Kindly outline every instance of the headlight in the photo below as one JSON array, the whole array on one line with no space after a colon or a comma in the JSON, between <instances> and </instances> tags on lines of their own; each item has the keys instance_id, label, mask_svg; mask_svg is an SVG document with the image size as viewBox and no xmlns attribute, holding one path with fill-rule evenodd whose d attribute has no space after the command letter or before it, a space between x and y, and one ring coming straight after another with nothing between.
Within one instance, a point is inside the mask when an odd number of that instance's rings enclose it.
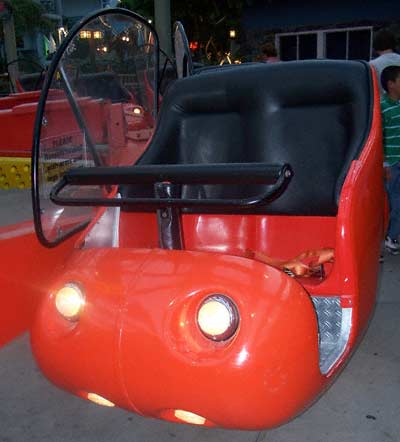
<instances>
[{"instance_id":1,"label":"headlight","mask_svg":"<svg viewBox=\"0 0 400 442\"><path fill-rule=\"evenodd\" d=\"M204 425L204 424L206 420L205 418L196 414L183 410L176 409L174 412L175 417L187 423L193 424L196 425Z\"/></svg>"},{"instance_id":2,"label":"headlight","mask_svg":"<svg viewBox=\"0 0 400 442\"><path fill-rule=\"evenodd\" d=\"M77 285L72 283L68 283L56 293L55 298L55 305L58 312L66 319L72 321L77 321L79 317L85 303L85 299L84 295L82 291Z\"/></svg>"},{"instance_id":3,"label":"headlight","mask_svg":"<svg viewBox=\"0 0 400 442\"><path fill-rule=\"evenodd\" d=\"M103 397L95 393L88 393L87 395L87 399L99 405L107 407L114 407L115 405L114 403Z\"/></svg>"},{"instance_id":4,"label":"headlight","mask_svg":"<svg viewBox=\"0 0 400 442\"><path fill-rule=\"evenodd\" d=\"M210 296L203 301L198 311L197 318L198 325L202 333L208 338L217 341L223 341L232 337L235 333L239 324L239 316L237 308L233 301L225 295L216 294Z\"/></svg>"}]
</instances>

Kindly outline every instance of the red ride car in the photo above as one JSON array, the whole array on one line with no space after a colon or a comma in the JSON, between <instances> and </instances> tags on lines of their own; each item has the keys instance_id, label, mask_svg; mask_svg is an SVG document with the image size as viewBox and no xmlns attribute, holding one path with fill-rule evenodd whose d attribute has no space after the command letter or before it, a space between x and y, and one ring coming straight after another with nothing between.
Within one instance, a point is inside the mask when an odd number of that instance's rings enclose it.
<instances>
[{"instance_id":1,"label":"red ride car","mask_svg":"<svg viewBox=\"0 0 400 442\"><path fill-rule=\"evenodd\" d=\"M79 104L81 98L73 86L77 65L95 71L100 50L90 56L86 42L78 36L81 29L101 30L108 57L116 57L112 67L119 76L130 70L138 95L144 72L158 90L158 41L155 32L143 18L126 11L108 8L82 21L67 37L50 67L37 117L33 162L33 193L36 231L43 246L37 254L38 263L50 254L61 262L46 280L32 328L32 347L39 365L47 377L63 390L104 405L122 407L145 416L201 425L243 429L271 428L289 421L311 405L334 380L361 339L371 317L375 302L379 253L383 230L383 195L381 126L377 82L367 63L352 61L310 61L248 65L206 70L176 81L165 93L152 138L146 143L130 138L127 125L120 142L115 143L110 132L99 141L91 133ZM45 137L63 123L52 115L51 97L46 101L47 89L63 89L79 134L50 149ZM70 165L58 181L49 181L41 171L49 161ZM144 111L154 115L158 104L147 101L145 92L139 104Z\"/></svg>"}]
</instances>

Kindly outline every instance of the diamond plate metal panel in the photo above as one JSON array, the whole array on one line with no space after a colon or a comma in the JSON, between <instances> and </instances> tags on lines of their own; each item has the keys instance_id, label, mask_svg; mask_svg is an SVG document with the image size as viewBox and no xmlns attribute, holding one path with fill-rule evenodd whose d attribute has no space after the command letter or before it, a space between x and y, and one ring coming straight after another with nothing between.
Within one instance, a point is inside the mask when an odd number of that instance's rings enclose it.
<instances>
[{"instance_id":1,"label":"diamond plate metal panel","mask_svg":"<svg viewBox=\"0 0 400 442\"><path fill-rule=\"evenodd\" d=\"M317 314L319 333L320 368L322 373L326 374L334 364L343 352L346 346L350 332L351 322L351 309L342 309L340 303L340 297L311 297Z\"/></svg>"}]
</instances>

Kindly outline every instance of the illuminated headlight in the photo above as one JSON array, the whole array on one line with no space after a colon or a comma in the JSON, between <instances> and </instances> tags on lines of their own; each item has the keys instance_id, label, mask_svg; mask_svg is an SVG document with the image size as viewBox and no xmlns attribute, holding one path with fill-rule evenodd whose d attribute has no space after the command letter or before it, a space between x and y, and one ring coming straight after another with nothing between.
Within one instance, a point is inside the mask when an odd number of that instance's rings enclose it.
<instances>
[{"instance_id":1,"label":"illuminated headlight","mask_svg":"<svg viewBox=\"0 0 400 442\"><path fill-rule=\"evenodd\" d=\"M77 285L72 283L68 283L57 292L55 296L55 305L58 312L66 319L72 321L77 321L83 308L85 303L85 299L84 295L82 291Z\"/></svg>"},{"instance_id":2,"label":"illuminated headlight","mask_svg":"<svg viewBox=\"0 0 400 442\"><path fill-rule=\"evenodd\" d=\"M231 299L224 295L216 294L210 296L203 301L198 311L197 318L198 325L202 333L208 338L217 341L223 341L232 337L235 333L239 324L239 316L237 307Z\"/></svg>"},{"instance_id":3,"label":"illuminated headlight","mask_svg":"<svg viewBox=\"0 0 400 442\"><path fill-rule=\"evenodd\" d=\"M196 425L204 425L204 424L206 420L205 418L196 414L183 410L176 409L174 413L175 417L185 422Z\"/></svg>"},{"instance_id":4,"label":"illuminated headlight","mask_svg":"<svg viewBox=\"0 0 400 442\"><path fill-rule=\"evenodd\" d=\"M95 393L88 393L87 395L87 399L99 405L107 407L114 407L115 405L114 403L103 397Z\"/></svg>"},{"instance_id":5,"label":"illuminated headlight","mask_svg":"<svg viewBox=\"0 0 400 442\"><path fill-rule=\"evenodd\" d=\"M137 107L136 107L133 109L133 113L136 115L141 115L142 113L142 112L141 108Z\"/></svg>"}]
</instances>

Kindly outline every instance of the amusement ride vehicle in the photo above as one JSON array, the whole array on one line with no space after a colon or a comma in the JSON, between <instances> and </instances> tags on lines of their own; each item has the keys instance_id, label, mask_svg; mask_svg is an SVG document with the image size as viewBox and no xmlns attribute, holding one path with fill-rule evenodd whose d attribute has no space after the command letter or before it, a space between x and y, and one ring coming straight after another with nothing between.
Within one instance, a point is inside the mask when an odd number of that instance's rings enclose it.
<instances>
[{"instance_id":1,"label":"amusement ride vehicle","mask_svg":"<svg viewBox=\"0 0 400 442\"><path fill-rule=\"evenodd\" d=\"M281 425L303 412L331 385L363 336L374 309L380 245L384 228L381 125L377 82L367 62L321 60L208 68L193 73L186 38L180 25L176 30L178 77L159 101L159 54L157 33L145 19L129 11L108 8L83 19L69 34L54 57L46 77L36 118L32 163L32 190L35 228L40 245L29 235L29 245L35 250L23 295L31 299L31 346L40 369L59 388L106 406L118 406L145 416L179 422L236 429L263 429ZM96 76L122 78L130 96L119 91L118 82L90 83L84 79ZM4 289L22 291L23 277L14 273L20 285L8 278ZM84 31L101 36L98 47L82 37ZM143 118L136 123L132 96ZM59 175L47 175L50 165L60 171Z\"/></svg>"}]
</instances>

